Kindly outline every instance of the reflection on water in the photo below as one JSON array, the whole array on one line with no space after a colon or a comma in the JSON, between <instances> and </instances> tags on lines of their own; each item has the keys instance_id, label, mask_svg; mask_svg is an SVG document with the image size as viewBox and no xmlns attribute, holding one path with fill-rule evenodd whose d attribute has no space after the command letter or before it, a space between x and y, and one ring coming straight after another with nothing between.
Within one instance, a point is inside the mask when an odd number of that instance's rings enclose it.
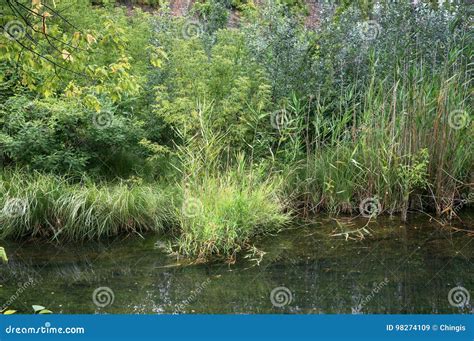
<instances>
[{"instance_id":1,"label":"reflection on water","mask_svg":"<svg viewBox=\"0 0 474 341\"><path fill-rule=\"evenodd\" d=\"M366 226L370 233L360 240L349 233L347 241L344 231L358 229L367 224L367 219L338 219L322 218L313 224L288 230L278 235L264 238L256 246L266 253L258 266L258 255L243 257L233 265L219 263L195 264L168 256L160 247L159 236L149 236L144 239L134 237L105 243L70 244L60 247L44 243L1 243L6 246L10 262L0 267L0 305L11 302L10 308L29 313L33 304L40 304L57 313L333 313L470 313L474 311L467 301L467 296L474 296L474 239L463 233L441 229L424 217L415 217L406 226L396 219L380 218ZM474 218L472 213L463 218L463 228L471 228ZM454 292L448 300L448 293L457 286L466 291Z\"/></svg>"}]
</instances>

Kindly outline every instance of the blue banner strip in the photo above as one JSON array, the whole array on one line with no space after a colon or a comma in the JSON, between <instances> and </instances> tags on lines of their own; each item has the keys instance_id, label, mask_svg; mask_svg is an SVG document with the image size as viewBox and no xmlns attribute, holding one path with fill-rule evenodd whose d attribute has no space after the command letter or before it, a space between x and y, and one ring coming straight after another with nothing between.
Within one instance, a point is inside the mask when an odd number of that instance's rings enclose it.
<instances>
[{"instance_id":1,"label":"blue banner strip","mask_svg":"<svg viewBox=\"0 0 474 341\"><path fill-rule=\"evenodd\" d=\"M46 339L123 340L285 340L436 340L474 340L474 319L472 315L7 315L0 315L0 340Z\"/></svg>"}]
</instances>

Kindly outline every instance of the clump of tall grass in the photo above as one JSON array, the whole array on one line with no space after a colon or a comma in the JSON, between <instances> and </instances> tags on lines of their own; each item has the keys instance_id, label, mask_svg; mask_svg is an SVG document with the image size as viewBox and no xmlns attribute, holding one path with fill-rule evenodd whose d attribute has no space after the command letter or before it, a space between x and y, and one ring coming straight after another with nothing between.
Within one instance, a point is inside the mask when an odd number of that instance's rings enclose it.
<instances>
[{"instance_id":1,"label":"clump of tall grass","mask_svg":"<svg viewBox=\"0 0 474 341\"><path fill-rule=\"evenodd\" d=\"M289 104L291 121L280 131L278 149L273 152L277 157L277 167L290 172L292 181L288 183L287 192L298 199L305 212L324 210L334 213L358 213L360 203L367 198L378 202L380 211L400 214L406 220L408 210L435 210L438 214L451 213L455 204L472 186L472 166L474 161L472 151L473 131L470 87L472 88L469 53L472 49L465 21L444 10L435 11L426 6L401 6L376 14L380 36L368 40L357 29L357 22L364 20L350 12L344 14L339 21L321 28L321 51L314 66L329 85L319 84L320 89L307 96L301 96Z\"/></svg>"},{"instance_id":2,"label":"clump of tall grass","mask_svg":"<svg viewBox=\"0 0 474 341\"><path fill-rule=\"evenodd\" d=\"M45 237L54 239L77 240L95 239L117 235L123 233L142 233L148 231L159 231L173 219L172 212L168 205L169 200L166 194L155 187L137 184L130 186L122 183L116 184L100 185L92 183L71 184L64 178L48 175L28 175L21 173L13 173L8 175L4 174L0 176L0 237L5 238Z\"/></svg>"},{"instance_id":3,"label":"clump of tall grass","mask_svg":"<svg viewBox=\"0 0 474 341\"><path fill-rule=\"evenodd\" d=\"M233 260L238 252L250 246L251 241L258 236L278 231L290 220L290 214L282 197L282 178L265 173L264 168L252 165L244 155L240 154L235 157L228 157L225 145L221 143L222 136L207 129L202 122L200 136L196 136L184 146L179 148L184 182L180 186L182 204L178 206L177 212L180 229L180 234L177 244L179 253L189 256L196 256L200 259L216 256ZM223 165L225 158L227 162Z\"/></svg>"},{"instance_id":4,"label":"clump of tall grass","mask_svg":"<svg viewBox=\"0 0 474 341\"><path fill-rule=\"evenodd\" d=\"M179 253L205 258L211 255L215 255L233 259L238 252L252 241L257 236L277 231L290 220L288 214L284 213L285 207L279 196L277 184L273 181L259 179L250 173L246 173L245 177L237 177L234 171L229 171L224 173L194 181L182 189L182 205L178 213L181 231L178 243Z\"/></svg>"},{"instance_id":5,"label":"clump of tall grass","mask_svg":"<svg viewBox=\"0 0 474 341\"><path fill-rule=\"evenodd\" d=\"M409 209L429 210L433 209L440 213L449 213L458 199L472 187L472 166L474 161L472 151L473 132L469 117L467 81L462 78L463 67L452 68L444 73L428 76L423 65L413 62L395 84L384 79L374 71L372 81L331 116L325 114L323 100L317 96L312 104L317 109L307 108L295 114L295 118L307 115L314 124L314 128L309 129L296 120L286 133L292 136L293 145L286 145L277 153L289 155L299 155L291 167L283 165L282 169L291 169L293 179L288 185L288 193L294 193L304 205L305 212L325 210L335 214L358 212L361 201L368 198L377 198L381 210L391 214L399 212L404 220ZM349 98L354 88L342 88L342 97ZM462 118L456 126L454 120L456 114Z\"/></svg>"}]
</instances>

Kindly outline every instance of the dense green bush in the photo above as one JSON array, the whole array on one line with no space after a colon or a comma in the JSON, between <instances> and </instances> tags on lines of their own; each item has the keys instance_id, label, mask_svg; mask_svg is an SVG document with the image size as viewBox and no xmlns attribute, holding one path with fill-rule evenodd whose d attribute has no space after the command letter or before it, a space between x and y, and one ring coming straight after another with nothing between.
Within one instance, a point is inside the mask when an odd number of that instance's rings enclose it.
<instances>
[{"instance_id":1,"label":"dense green bush","mask_svg":"<svg viewBox=\"0 0 474 341\"><path fill-rule=\"evenodd\" d=\"M210 57L206 54L202 41L197 38L187 39L178 38L168 41L161 39L165 44L160 46L166 54L167 58L159 72L156 103L154 113L170 126L186 138L199 134L202 129L207 129L217 133L227 134L225 142L230 148L240 149L245 148L253 141L256 126L261 119L261 115L270 110L271 100L270 86L262 69L251 59L250 52L246 46L243 34L237 31L226 30L218 32L215 45L211 49Z\"/></svg>"},{"instance_id":2,"label":"dense green bush","mask_svg":"<svg viewBox=\"0 0 474 341\"><path fill-rule=\"evenodd\" d=\"M34 27L40 23L36 17L30 19L31 28L18 21L26 34L17 43L0 34L0 69L7 71L0 74L0 82L2 90L0 105L0 160L4 167L24 167L60 174L85 172L110 178L135 174L144 167L145 149L138 143L146 137L159 140L159 125L154 117L150 117L153 94L146 86L148 80L147 73L154 66L159 65L161 56L149 45L151 34L150 16L136 8L131 16L125 9L109 7L92 9L88 0L69 0L59 2L56 9L49 9L39 4L33 4L33 9L41 13L49 13L45 20L48 37ZM15 18L14 13L5 7L6 16L2 16L2 23ZM152 125L154 129L146 134L144 129ZM60 11L63 15L51 15L52 10Z\"/></svg>"},{"instance_id":3,"label":"dense green bush","mask_svg":"<svg viewBox=\"0 0 474 341\"><path fill-rule=\"evenodd\" d=\"M296 15L289 15L283 6L269 6L263 8L244 22L242 30L245 35L246 40L253 57L260 65L264 67L272 86L272 93L275 101L281 101L295 94L302 96L309 95L314 88L309 87L320 79L317 75L311 74L311 56L314 33L309 31L303 26L303 17Z\"/></svg>"},{"instance_id":4,"label":"dense green bush","mask_svg":"<svg viewBox=\"0 0 474 341\"><path fill-rule=\"evenodd\" d=\"M12 97L0 106L0 158L5 166L11 165L61 174L78 174L87 171L100 173L105 167L110 177L121 173L117 165L118 159L123 158L125 154L138 154L139 142L143 135L140 125L131 118L114 112L114 107L102 108L100 112L89 110L77 101L60 99L32 100L25 97Z\"/></svg>"}]
</instances>

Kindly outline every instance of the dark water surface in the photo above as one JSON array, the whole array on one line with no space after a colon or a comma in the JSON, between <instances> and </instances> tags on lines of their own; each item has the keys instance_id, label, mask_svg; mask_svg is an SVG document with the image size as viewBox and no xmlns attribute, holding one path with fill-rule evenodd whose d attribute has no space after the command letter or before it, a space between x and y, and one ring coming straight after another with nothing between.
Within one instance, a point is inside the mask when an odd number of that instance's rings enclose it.
<instances>
[{"instance_id":1,"label":"dark water surface","mask_svg":"<svg viewBox=\"0 0 474 341\"><path fill-rule=\"evenodd\" d=\"M311 225L296 227L257 242L258 249L266 252L258 265L258 256L241 257L234 265L220 263L195 264L169 256L162 248L160 236L135 237L99 243L70 244L59 247L51 243L37 242L16 243L3 242L10 260L8 265L0 265L0 302L20 312L31 312L31 305L42 305L56 313L140 313L145 314L183 312L190 313L443 313L474 313L473 309L465 298L465 292L460 294L464 302L463 308L450 305L448 294L453 287L463 287L470 296L474 296L474 238L464 233L441 228L426 216L412 217L408 224L387 217L379 218L366 226L370 233L361 240L329 235L362 228L368 219L337 218L321 218ZM463 216L463 223L455 226L473 229L474 215L471 211ZM273 289L281 293L271 297Z\"/></svg>"}]
</instances>

